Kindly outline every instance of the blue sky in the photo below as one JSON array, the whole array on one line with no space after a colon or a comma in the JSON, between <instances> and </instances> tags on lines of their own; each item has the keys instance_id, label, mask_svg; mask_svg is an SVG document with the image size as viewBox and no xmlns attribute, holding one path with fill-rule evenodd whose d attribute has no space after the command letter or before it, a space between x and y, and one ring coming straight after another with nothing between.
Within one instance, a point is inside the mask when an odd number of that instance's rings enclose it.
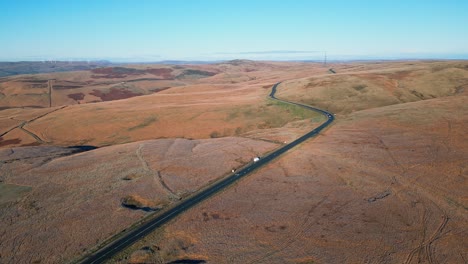
<instances>
[{"instance_id":1,"label":"blue sky","mask_svg":"<svg viewBox=\"0 0 468 264\"><path fill-rule=\"evenodd\" d=\"M0 60L85 59L106 59L118 61L201 60L213 60L238 58L253 59L320 59L326 50L330 59L409 58L459 58L468 59L468 1L462 0L421 1L417 0L330 1L320 0L243 1L201 0L60 0L56 1L40 0L0 0Z\"/></svg>"}]
</instances>

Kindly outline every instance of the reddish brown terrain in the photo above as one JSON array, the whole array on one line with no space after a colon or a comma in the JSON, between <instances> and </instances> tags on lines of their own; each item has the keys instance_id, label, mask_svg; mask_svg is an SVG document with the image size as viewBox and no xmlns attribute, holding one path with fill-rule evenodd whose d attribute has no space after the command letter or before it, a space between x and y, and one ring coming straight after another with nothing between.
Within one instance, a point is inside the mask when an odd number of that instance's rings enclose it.
<instances>
[{"instance_id":1,"label":"reddish brown terrain","mask_svg":"<svg viewBox=\"0 0 468 264\"><path fill-rule=\"evenodd\" d=\"M223 176L232 169L247 163L250 159L276 147L273 143L243 138L226 138L205 140L163 139L131 143L74 154L73 149L57 147L26 147L0 150L0 158L2 162L1 185L4 189L14 186L22 192L15 197L1 197L0 204L2 223L1 229L2 239L1 256L8 262L28 262L41 261L58 263L66 261L129 226L152 211L157 211L191 194L211 181ZM121 205L133 205L138 208L127 208ZM140 208L150 210L134 210ZM47 241L47 247L42 246Z\"/></svg>"},{"instance_id":2,"label":"reddish brown terrain","mask_svg":"<svg viewBox=\"0 0 468 264\"><path fill-rule=\"evenodd\" d=\"M468 206L466 157L468 152L466 132L467 116L466 98L452 97L358 112L340 121L324 134L280 158L223 193L195 208L129 250L130 259L145 258L146 261L157 262L180 259L205 260L209 263L464 263L467 258L468 232L466 227Z\"/></svg>"},{"instance_id":3,"label":"reddish brown terrain","mask_svg":"<svg viewBox=\"0 0 468 264\"><path fill-rule=\"evenodd\" d=\"M307 76L314 72L327 72L316 64L271 64L241 61L214 65L191 66L187 69L176 66L169 72L178 80L152 80L138 81L147 75L156 73L167 77L168 72L159 68L124 70L120 67L112 71L107 68L93 70L93 72L78 72L56 73L51 76L17 76L0 83L0 89L6 96L0 100L0 106L7 108L14 104L16 106L0 111L0 135L10 130L8 134L3 135L3 141L11 140L0 144L7 146L19 146L36 142L58 145L87 145L103 146L149 139L182 137L187 138L208 138L239 135L253 130L274 127L280 127L292 121L314 116L306 111L290 109L267 100L266 96L274 83L280 80ZM35 99L24 91L23 78L53 79L52 108L31 108L24 105L39 105L39 103L24 103ZM107 88L98 89L92 81L85 81L95 75L108 75L118 71L120 79L116 84L114 78L106 79ZM56 89L58 83L71 83L81 79L83 87L70 89ZM45 115L40 118L30 119L22 115L30 115L31 110ZM41 140L35 139L25 133L24 128L34 134ZM123 88L130 85L139 85L138 90ZM136 96L142 94L159 93L115 101L116 100ZM24 122L27 122L22 129L16 128ZM86 104L97 100L102 103Z\"/></svg>"},{"instance_id":4,"label":"reddish brown terrain","mask_svg":"<svg viewBox=\"0 0 468 264\"><path fill-rule=\"evenodd\" d=\"M163 211L237 168L316 127L324 118L314 113L266 99L273 83L285 80L278 88L277 97L308 104L337 113L335 124L315 139L309 140L227 189L185 213L114 258L111 262L166 263L179 260L213 263L466 263L468 257L467 222L468 218L467 173L468 142L466 134L468 119L468 62L402 62L334 64L326 68L318 64L233 61L227 63L185 66L136 65L100 68L88 71L15 76L1 79L0 85L0 170L0 263L52 263L72 261L146 216ZM52 85L52 107L48 107L48 85Z\"/></svg>"}]
</instances>

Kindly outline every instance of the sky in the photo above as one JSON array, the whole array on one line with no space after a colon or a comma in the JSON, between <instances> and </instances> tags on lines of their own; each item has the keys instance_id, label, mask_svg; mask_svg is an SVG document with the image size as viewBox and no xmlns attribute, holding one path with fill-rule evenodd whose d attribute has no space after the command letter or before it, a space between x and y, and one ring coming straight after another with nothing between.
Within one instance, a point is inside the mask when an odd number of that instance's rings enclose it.
<instances>
[{"instance_id":1,"label":"sky","mask_svg":"<svg viewBox=\"0 0 468 264\"><path fill-rule=\"evenodd\" d=\"M58 0L0 0L0 61L37 60L108 60L117 62L138 61L255 59L262 60L307 60L322 59L326 53L329 59L468 59L468 1L464 0L360 0L304 0L272 0L266 1L242 0Z\"/></svg>"}]
</instances>

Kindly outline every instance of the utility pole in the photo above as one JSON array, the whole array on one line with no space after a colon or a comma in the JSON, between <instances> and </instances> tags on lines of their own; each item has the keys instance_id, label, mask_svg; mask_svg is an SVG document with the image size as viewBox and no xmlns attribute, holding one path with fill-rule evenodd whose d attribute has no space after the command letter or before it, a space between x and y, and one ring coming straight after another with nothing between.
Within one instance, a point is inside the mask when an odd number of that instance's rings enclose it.
<instances>
[{"instance_id":1,"label":"utility pole","mask_svg":"<svg viewBox=\"0 0 468 264\"><path fill-rule=\"evenodd\" d=\"M53 107L52 106L52 80L50 79L48 80L49 98L49 108Z\"/></svg>"},{"instance_id":2,"label":"utility pole","mask_svg":"<svg viewBox=\"0 0 468 264\"><path fill-rule=\"evenodd\" d=\"M327 53L328 52L324 51L324 63L323 63L326 68L327 65Z\"/></svg>"}]
</instances>

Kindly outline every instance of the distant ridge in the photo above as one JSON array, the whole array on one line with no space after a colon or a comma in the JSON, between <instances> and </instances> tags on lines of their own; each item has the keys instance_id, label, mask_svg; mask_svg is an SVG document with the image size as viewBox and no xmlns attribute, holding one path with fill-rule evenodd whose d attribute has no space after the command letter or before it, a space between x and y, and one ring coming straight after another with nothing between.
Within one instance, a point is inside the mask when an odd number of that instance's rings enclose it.
<instances>
[{"instance_id":1,"label":"distant ridge","mask_svg":"<svg viewBox=\"0 0 468 264\"><path fill-rule=\"evenodd\" d=\"M176 60L166 60L162 61L158 61L151 64L169 64L176 65L193 64L211 64L223 62L224 61L219 60L213 61L194 61ZM150 64L148 63L141 63L144 64Z\"/></svg>"},{"instance_id":2,"label":"distant ridge","mask_svg":"<svg viewBox=\"0 0 468 264\"><path fill-rule=\"evenodd\" d=\"M25 74L50 73L55 72L76 71L85 70L89 70L100 67L111 65L112 63L108 61L89 61L91 62L83 61L28 61L22 61L18 62L0 62L0 77L4 77Z\"/></svg>"},{"instance_id":3,"label":"distant ridge","mask_svg":"<svg viewBox=\"0 0 468 264\"><path fill-rule=\"evenodd\" d=\"M242 59L236 59L232 60L226 61L224 63L228 64L235 65L250 64L255 63L256 62L252 60Z\"/></svg>"}]
</instances>

